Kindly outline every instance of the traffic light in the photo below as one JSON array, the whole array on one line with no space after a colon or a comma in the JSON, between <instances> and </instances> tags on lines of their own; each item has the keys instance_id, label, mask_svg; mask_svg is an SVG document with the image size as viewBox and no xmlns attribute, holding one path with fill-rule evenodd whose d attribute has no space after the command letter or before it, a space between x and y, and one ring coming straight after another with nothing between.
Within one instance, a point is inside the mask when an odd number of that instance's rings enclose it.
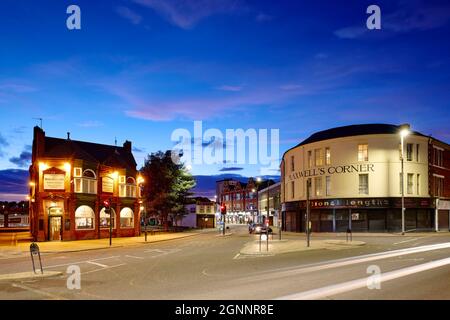
<instances>
[{"instance_id":1,"label":"traffic light","mask_svg":"<svg viewBox=\"0 0 450 320\"><path fill-rule=\"evenodd\" d=\"M222 215L226 214L226 207L223 203L220 208L221 214L224 214Z\"/></svg>"},{"instance_id":2,"label":"traffic light","mask_svg":"<svg viewBox=\"0 0 450 320\"><path fill-rule=\"evenodd\" d=\"M111 209L109 200L105 200L104 199L103 204L105 208L105 212L106 214L110 214L111 213Z\"/></svg>"}]
</instances>

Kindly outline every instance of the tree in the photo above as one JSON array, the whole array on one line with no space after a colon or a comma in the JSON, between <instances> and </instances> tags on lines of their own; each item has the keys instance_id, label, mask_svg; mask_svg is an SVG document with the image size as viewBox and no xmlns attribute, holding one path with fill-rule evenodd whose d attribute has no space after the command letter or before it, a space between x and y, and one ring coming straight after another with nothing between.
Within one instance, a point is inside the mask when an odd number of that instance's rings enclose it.
<instances>
[{"instance_id":1,"label":"tree","mask_svg":"<svg viewBox=\"0 0 450 320\"><path fill-rule=\"evenodd\" d=\"M177 164L172 161L172 155L171 151L162 152L162 150L147 156L145 160L144 165L141 169L141 174L144 178L146 182L143 189L143 196L147 208L147 212L158 217L167 229L169 214L175 220L180 216L185 214L184 205L187 197L191 195L190 191L195 185L195 181L190 173L186 169L183 163Z\"/></svg>"}]
</instances>

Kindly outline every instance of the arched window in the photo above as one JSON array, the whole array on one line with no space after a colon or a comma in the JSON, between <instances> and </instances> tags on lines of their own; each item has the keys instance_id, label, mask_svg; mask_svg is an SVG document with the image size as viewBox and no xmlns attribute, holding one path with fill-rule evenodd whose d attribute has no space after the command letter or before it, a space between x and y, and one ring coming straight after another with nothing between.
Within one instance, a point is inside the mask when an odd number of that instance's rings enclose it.
<instances>
[{"instance_id":1,"label":"arched window","mask_svg":"<svg viewBox=\"0 0 450 320\"><path fill-rule=\"evenodd\" d=\"M78 230L93 229L94 227L95 214L92 208L86 205L82 205L77 208L75 212L75 228Z\"/></svg>"},{"instance_id":2,"label":"arched window","mask_svg":"<svg viewBox=\"0 0 450 320\"><path fill-rule=\"evenodd\" d=\"M81 177L75 177L74 180L74 191L77 193L81 193L96 194L97 192L97 182L96 175L94 171L90 169L85 169L87 170L84 170ZM75 168L78 169L81 171L81 168Z\"/></svg>"},{"instance_id":3,"label":"arched window","mask_svg":"<svg viewBox=\"0 0 450 320\"><path fill-rule=\"evenodd\" d=\"M132 177L127 177L127 181L126 179L127 184L136 184L136 182L134 178Z\"/></svg>"},{"instance_id":4,"label":"arched window","mask_svg":"<svg viewBox=\"0 0 450 320\"><path fill-rule=\"evenodd\" d=\"M133 228L134 226L134 215L133 211L129 208L128 207L124 207L120 212L120 227L123 228Z\"/></svg>"},{"instance_id":5,"label":"arched window","mask_svg":"<svg viewBox=\"0 0 450 320\"><path fill-rule=\"evenodd\" d=\"M100 212L100 228L109 228L110 218L111 218L109 214L106 214L105 208L102 208ZM116 214L114 209L112 208L111 207L112 225L114 230L116 228L115 221L116 220L115 218Z\"/></svg>"},{"instance_id":6,"label":"arched window","mask_svg":"<svg viewBox=\"0 0 450 320\"><path fill-rule=\"evenodd\" d=\"M136 198L136 180L132 177L127 177L126 182L127 183L121 183L119 186L119 196L121 197Z\"/></svg>"},{"instance_id":7,"label":"arched window","mask_svg":"<svg viewBox=\"0 0 450 320\"><path fill-rule=\"evenodd\" d=\"M96 175L94 171L90 169L86 169L85 171L84 169L83 176L83 177L90 178L91 178L95 179L96 177Z\"/></svg>"}]
</instances>

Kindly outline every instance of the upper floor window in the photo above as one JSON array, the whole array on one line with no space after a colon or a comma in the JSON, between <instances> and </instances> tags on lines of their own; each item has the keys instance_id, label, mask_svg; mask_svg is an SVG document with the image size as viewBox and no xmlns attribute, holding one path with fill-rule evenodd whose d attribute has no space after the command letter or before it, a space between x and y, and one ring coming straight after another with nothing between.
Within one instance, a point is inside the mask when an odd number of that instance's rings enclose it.
<instances>
[{"instance_id":1,"label":"upper floor window","mask_svg":"<svg viewBox=\"0 0 450 320\"><path fill-rule=\"evenodd\" d=\"M322 177L316 177L314 178L315 194L317 196L321 196L322 194Z\"/></svg>"},{"instance_id":2,"label":"upper floor window","mask_svg":"<svg viewBox=\"0 0 450 320\"><path fill-rule=\"evenodd\" d=\"M358 161L368 161L368 144L359 144L358 147Z\"/></svg>"},{"instance_id":3,"label":"upper floor window","mask_svg":"<svg viewBox=\"0 0 450 320\"><path fill-rule=\"evenodd\" d=\"M326 196L330 196L331 194L331 176L326 176Z\"/></svg>"},{"instance_id":4,"label":"upper floor window","mask_svg":"<svg viewBox=\"0 0 450 320\"><path fill-rule=\"evenodd\" d=\"M136 182L134 178L130 177L128 177L125 182L127 183L120 183L119 186L119 196L122 197L136 198Z\"/></svg>"},{"instance_id":5,"label":"upper floor window","mask_svg":"<svg viewBox=\"0 0 450 320\"><path fill-rule=\"evenodd\" d=\"M407 161L412 161L413 159L413 144L409 143L407 145L406 151L406 155Z\"/></svg>"},{"instance_id":6,"label":"upper floor window","mask_svg":"<svg viewBox=\"0 0 450 320\"><path fill-rule=\"evenodd\" d=\"M291 171L292 173L295 169L295 167L294 156L291 156Z\"/></svg>"},{"instance_id":7,"label":"upper floor window","mask_svg":"<svg viewBox=\"0 0 450 320\"><path fill-rule=\"evenodd\" d=\"M84 170L81 175L80 172L80 168L75 168L74 173L76 175L74 178L74 192L79 193L97 194L97 182L96 175L94 171L90 169L88 169Z\"/></svg>"},{"instance_id":8,"label":"upper floor window","mask_svg":"<svg viewBox=\"0 0 450 320\"><path fill-rule=\"evenodd\" d=\"M312 168L313 166L312 152L310 149L307 154L308 154L308 168Z\"/></svg>"},{"instance_id":9,"label":"upper floor window","mask_svg":"<svg viewBox=\"0 0 450 320\"><path fill-rule=\"evenodd\" d=\"M295 197L295 183L293 180L291 183L291 198L294 199Z\"/></svg>"},{"instance_id":10,"label":"upper floor window","mask_svg":"<svg viewBox=\"0 0 450 320\"><path fill-rule=\"evenodd\" d=\"M408 173L407 176L407 194L413 194L413 184L414 174L410 173Z\"/></svg>"},{"instance_id":11,"label":"upper floor window","mask_svg":"<svg viewBox=\"0 0 450 320\"><path fill-rule=\"evenodd\" d=\"M443 167L444 152L443 150L439 148L433 147L433 164L436 166Z\"/></svg>"},{"instance_id":12,"label":"upper floor window","mask_svg":"<svg viewBox=\"0 0 450 320\"><path fill-rule=\"evenodd\" d=\"M323 164L323 149L315 149L314 154L315 152L315 166L322 166Z\"/></svg>"},{"instance_id":13,"label":"upper floor window","mask_svg":"<svg viewBox=\"0 0 450 320\"><path fill-rule=\"evenodd\" d=\"M331 163L331 152L329 147L325 148L325 161L326 165L330 165Z\"/></svg>"},{"instance_id":14,"label":"upper floor window","mask_svg":"<svg viewBox=\"0 0 450 320\"><path fill-rule=\"evenodd\" d=\"M444 177L442 176L433 175L434 189L434 196L439 197L443 196L444 186Z\"/></svg>"},{"instance_id":15,"label":"upper floor window","mask_svg":"<svg viewBox=\"0 0 450 320\"><path fill-rule=\"evenodd\" d=\"M369 187L368 178L368 174L360 174L359 177L359 194L369 195Z\"/></svg>"},{"instance_id":16,"label":"upper floor window","mask_svg":"<svg viewBox=\"0 0 450 320\"><path fill-rule=\"evenodd\" d=\"M417 144L416 145L416 161L419 162L419 149L420 151L419 146L421 145Z\"/></svg>"}]
</instances>

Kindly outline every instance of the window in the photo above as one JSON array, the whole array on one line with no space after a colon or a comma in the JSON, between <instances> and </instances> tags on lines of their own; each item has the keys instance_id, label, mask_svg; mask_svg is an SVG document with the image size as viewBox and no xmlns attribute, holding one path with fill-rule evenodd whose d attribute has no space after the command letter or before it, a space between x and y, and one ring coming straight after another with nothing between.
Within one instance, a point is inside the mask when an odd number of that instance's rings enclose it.
<instances>
[{"instance_id":1,"label":"window","mask_svg":"<svg viewBox=\"0 0 450 320\"><path fill-rule=\"evenodd\" d=\"M331 155L330 148L328 147L326 148L325 149L325 159L326 165L330 165L331 163Z\"/></svg>"},{"instance_id":2,"label":"window","mask_svg":"<svg viewBox=\"0 0 450 320\"><path fill-rule=\"evenodd\" d=\"M79 193L97 194L97 182L96 175L94 171L90 169L87 169L83 172L81 177L74 178L74 192ZM78 169L80 168L75 168Z\"/></svg>"},{"instance_id":3,"label":"window","mask_svg":"<svg viewBox=\"0 0 450 320\"><path fill-rule=\"evenodd\" d=\"M133 228L134 226L134 215L133 211L129 208L128 207L124 207L120 212L120 227L123 228Z\"/></svg>"},{"instance_id":4,"label":"window","mask_svg":"<svg viewBox=\"0 0 450 320\"><path fill-rule=\"evenodd\" d=\"M109 208L111 209L111 215L107 214L106 215L105 208L102 208L100 212L100 228L109 228L110 225L109 225L111 217L109 216L112 216L112 226L114 230L116 227L115 222L115 218L116 214L114 209L113 208Z\"/></svg>"},{"instance_id":5,"label":"window","mask_svg":"<svg viewBox=\"0 0 450 320\"><path fill-rule=\"evenodd\" d=\"M439 148L433 147L433 164L436 166L443 167L443 150Z\"/></svg>"},{"instance_id":6,"label":"window","mask_svg":"<svg viewBox=\"0 0 450 320\"><path fill-rule=\"evenodd\" d=\"M295 167L294 156L291 156L291 171L292 173L295 169Z\"/></svg>"},{"instance_id":7,"label":"window","mask_svg":"<svg viewBox=\"0 0 450 320\"><path fill-rule=\"evenodd\" d=\"M358 161L368 161L368 144L359 144L358 147Z\"/></svg>"},{"instance_id":8,"label":"window","mask_svg":"<svg viewBox=\"0 0 450 320\"><path fill-rule=\"evenodd\" d=\"M434 185L434 196L438 197L443 196L444 182L444 177L442 176L433 175Z\"/></svg>"},{"instance_id":9,"label":"window","mask_svg":"<svg viewBox=\"0 0 450 320\"><path fill-rule=\"evenodd\" d=\"M326 196L332 195L331 194L331 176L326 176Z\"/></svg>"},{"instance_id":10,"label":"window","mask_svg":"<svg viewBox=\"0 0 450 320\"><path fill-rule=\"evenodd\" d=\"M295 197L295 183L293 180L291 183L291 198L294 199Z\"/></svg>"},{"instance_id":11,"label":"window","mask_svg":"<svg viewBox=\"0 0 450 320\"><path fill-rule=\"evenodd\" d=\"M312 152L310 149L308 152L308 168L312 168L313 166Z\"/></svg>"},{"instance_id":12,"label":"window","mask_svg":"<svg viewBox=\"0 0 450 320\"><path fill-rule=\"evenodd\" d=\"M74 177L81 177L82 175L82 168L79 167L75 167L74 170Z\"/></svg>"},{"instance_id":13,"label":"window","mask_svg":"<svg viewBox=\"0 0 450 320\"><path fill-rule=\"evenodd\" d=\"M314 154L315 152L315 166L322 166L323 164L323 150L321 149L315 149Z\"/></svg>"},{"instance_id":14,"label":"window","mask_svg":"<svg viewBox=\"0 0 450 320\"><path fill-rule=\"evenodd\" d=\"M368 174L360 174L359 177L359 194L363 194L368 195L369 193L368 176Z\"/></svg>"},{"instance_id":15,"label":"window","mask_svg":"<svg viewBox=\"0 0 450 320\"><path fill-rule=\"evenodd\" d=\"M95 216L94 212L91 207L90 207L86 205L81 205L83 206L78 207L75 212L75 228L78 230L94 229L94 224Z\"/></svg>"},{"instance_id":16,"label":"window","mask_svg":"<svg viewBox=\"0 0 450 320\"><path fill-rule=\"evenodd\" d=\"M322 194L322 177L315 177L314 179L315 195L317 196L321 196Z\"/></svg>"},{"instance_id":17,"label":"window","mask_svg":"<svg viewBox=\"0 0 450 320\"><path fill-rule=\"evenodd\" d=\"M407 146L406 151L407 161L412 161L413 153L413 144L408 143Z\"/></svg>"},{"instance_id":18,"label":"window","mask_svg":"<svg viewBox=\"0 0 450 320\"><path fill-rule=\"evenodd\" d=\"M129 176L126 180L126 183L123 183L119 184L119 196L121 197L136 198L136 182L134 178L130 177Z\"/></svg>"},{"instance_id":19,"label":"window","mask_svg":"<svg viewBox=\"0 0 450 320\"><path fill-rule=\"evenodd\" d=\"M413 182L414 174L410 173L408 173L407 176L407 194L413 194Z\"/></svg>"},{"instance_id":20,"label":"window","mask_svg":"<svg viewBox=\"0 0 450 320\"><path fill-rule=\"evenodd\" d=\"M417 144L416 145L416 161L419 162L419 146L421 145Z\"/></svg>"},{"instance_id":21,"label":"window","mask_svg":"<svg viewBox=\"0 0 450 320\"><path fill-rule=\"evenodd\" d=\"M420 174L417 174L416 185L416 190L418 196L420 193Z\"/></svg>"}]
</instances>

